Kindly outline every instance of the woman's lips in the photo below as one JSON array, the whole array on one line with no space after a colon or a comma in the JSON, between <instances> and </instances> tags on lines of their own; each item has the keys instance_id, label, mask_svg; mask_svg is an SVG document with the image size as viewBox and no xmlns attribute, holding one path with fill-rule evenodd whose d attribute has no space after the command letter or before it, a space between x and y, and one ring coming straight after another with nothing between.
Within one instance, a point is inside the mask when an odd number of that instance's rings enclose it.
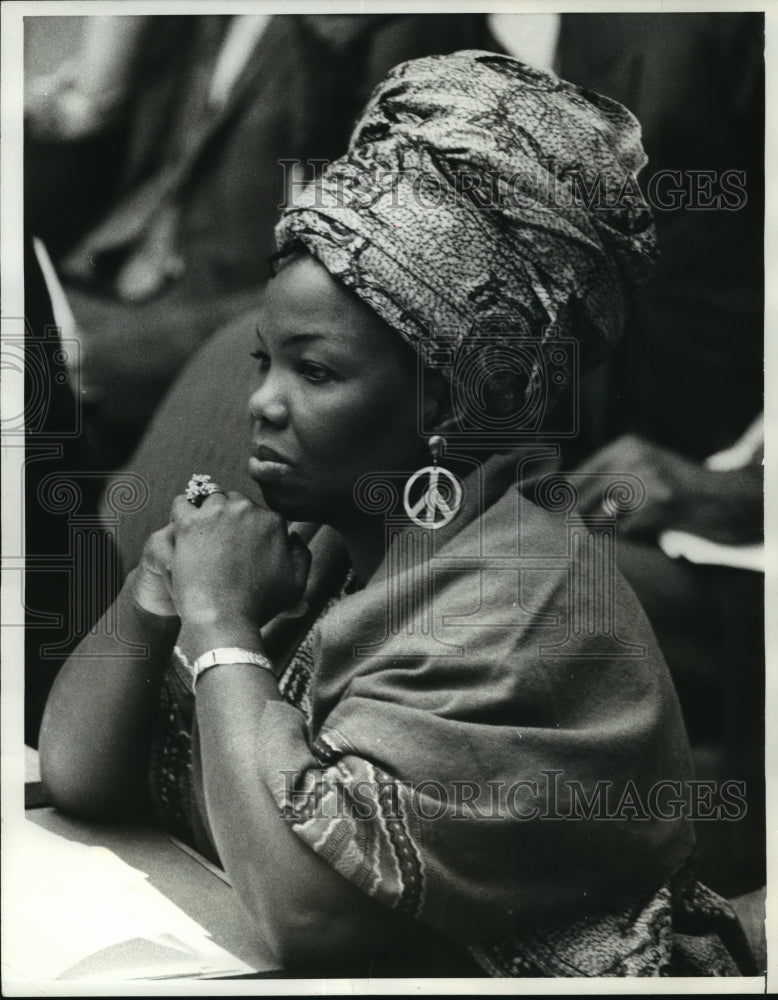
<instances>
[{"instance_id":1,"label":"woman's lips","mask_svg":"<svg viewBox=\"0 0 778 1000\"><path fill-rule=\"evenodd\" d=\"M260 461L266 461L273 462L278 464L291 465L291 461L285 455L266 445L262 444L255 444L252 450L252 454Z\"/></svg>"},{"instance_id":2,"label":"woman's lips","mask_svg":"<svg viewBox=\"0 0 778 1000\"><path fill-rule=\"evenodd\" d=\"M265 483L277 481L288 475L292 468L291 463L282 455L271 448L263 445L252 448L252 455L249 460L249 471L252 478Z\"/></svg>"}]
</instances>

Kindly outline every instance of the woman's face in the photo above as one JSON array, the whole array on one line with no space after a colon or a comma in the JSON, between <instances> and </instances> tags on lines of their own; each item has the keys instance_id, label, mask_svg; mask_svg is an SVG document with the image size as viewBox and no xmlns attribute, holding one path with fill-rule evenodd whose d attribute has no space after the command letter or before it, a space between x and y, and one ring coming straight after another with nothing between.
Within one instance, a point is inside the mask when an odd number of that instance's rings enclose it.
<instances>
[{"instance_id":1,"label":"woman's face","mask_svg":"<svg viewBox=\"0 0 778 1000\"><path fill-rule=\"evenodd\" d=\"M365 473L410 472L428 461L428 451L418 432L417 369L414 352L364 304L346 291L315 258L302 256L287 263L267 286L258 322L258 383L248 402L252 425L252 454L248 472L259 485L269 506L291 519L341 524L355 515L354 485Z\"/></svg>"}]
</instances>

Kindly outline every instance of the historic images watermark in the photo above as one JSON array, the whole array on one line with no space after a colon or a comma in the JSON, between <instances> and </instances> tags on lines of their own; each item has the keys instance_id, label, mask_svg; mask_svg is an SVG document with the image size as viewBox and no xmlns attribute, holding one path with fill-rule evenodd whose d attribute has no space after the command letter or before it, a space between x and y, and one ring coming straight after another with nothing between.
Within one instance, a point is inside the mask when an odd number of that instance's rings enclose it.
<instances>
[{"instance_id":1,"label":"historic images watermark","mask_svg":"<svg viewBox=\"0 0 778 1000\"><path fill-rule=\"evenodd\" d=\"M574 170L562 170L553 158L546 158L528 170L507 174L485 171L456 170L447 181L436 172L419 170L411 174L379 166L367 166L350 178L347 195L343 175L329 176L326 188L315 185L330 163L325 159L283 159L279 160L286 198L278 207L281 211L298 207L301 194L312 183L313 202L306 197L306 205L319 209L336 208L355 203L360 209L369 208L380 199L389 198L392 208L401 208L408 197L416 207L433 210L453 203L471 202L480 209L565 208L577 206L590 210L628 210L638 204L647 204L655 211L740 211L748 202L746 170L738 169L663 169L641 175L641 184L633 172L625 172L621 183L606 187L600 174Z\"/></svg>"},{"instance_id":2,"label":"historic images watermark","mask_svg":"<svg viewBox=\"0 0 778 1000\"><path fill-rule=\"evenodd\" d=\"M403 819L411 815L426 822L445 819L489 821L512 819L522 821L552 821L671 822L680 820L737 822L747 815L747 786L744 780L660 780L645 788L630 780L618 782L604 779L585 783L577 779L565 778L563 770L541 770L536 777L511 781L490 780L483 782L455 780L447 784L433 779L418 781L347 779L326 771L313 771L304 776L293 770L281 770L285 786L283 816L294 821L348 817L370 822L378 816Z\"/></svg>"}]
</instances>

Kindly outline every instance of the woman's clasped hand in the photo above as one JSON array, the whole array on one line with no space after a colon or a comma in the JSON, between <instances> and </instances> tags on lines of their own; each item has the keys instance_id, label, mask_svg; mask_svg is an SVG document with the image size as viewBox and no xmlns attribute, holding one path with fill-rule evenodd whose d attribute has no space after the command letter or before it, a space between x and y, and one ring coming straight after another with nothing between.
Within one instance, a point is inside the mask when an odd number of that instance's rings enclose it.
<instances>
[{"instance_id":1,"label":"woman's clasped hand","mask_svg":"<svg viewBox=\"0 0 778 1000\"><path fill-rule=\"evenodd\" d=\"M197 508L181 494L173 502L170 523L149 537L134 583L135 600L145 609L154 614L180 617L182 624L182 639L189 638L189 644L198 645L209 635L234 633L231 642L254 632L280 613L297 605L303 594L310 566L310 552L295 532L288 533L284 518L237 492L214 492ZM194 656L203 650L187 649Z\"/></svg>"}]
</instances>

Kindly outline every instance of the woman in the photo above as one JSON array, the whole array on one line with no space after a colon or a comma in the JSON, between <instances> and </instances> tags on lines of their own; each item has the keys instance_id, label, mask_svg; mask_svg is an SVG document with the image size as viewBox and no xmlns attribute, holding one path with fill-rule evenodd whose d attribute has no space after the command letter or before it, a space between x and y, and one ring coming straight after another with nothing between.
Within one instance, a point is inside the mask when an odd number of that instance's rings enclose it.
<instances>
[{"instance_id":1,"label":"woman","mask_svg":"<svg viewBox=\"0 0 778 1000\"><path fill-rule=\"evenodd\" d=\"M690 773L688 749L672 685L641 610L626 585L592 581L583 597L608 604L607 628L580 628L571 596L587 556L569 545L581 525L559 508L560 483L541 472L553 449L533 432L581 362L595 364L618 334L630 289L653 255L651 220L633 185L643 157L637 124L623 108L500 55L464 52L403 64L376 91L343 156L286 211L277 230L280 252L258 316L258 386L251 398L252 454L249 465L267 508L195 476L127 582L116 607L119 638L89 637L61 672L45 713L40 741L42 777L60 808L92 817L136 809L148 782L157 818L221 861L249 912L285 966L437 974L548 975L735 973L749 962L737 924L724 903L695 882L689 864L693 838L682 810L642 806L663 781L680 793ZM285 527L288 520L323 524L306 545ZM574 177L604 197L593 206L571 197ZM597 797L615 789L610 806Z\"/></svg>"}]
</instances>

